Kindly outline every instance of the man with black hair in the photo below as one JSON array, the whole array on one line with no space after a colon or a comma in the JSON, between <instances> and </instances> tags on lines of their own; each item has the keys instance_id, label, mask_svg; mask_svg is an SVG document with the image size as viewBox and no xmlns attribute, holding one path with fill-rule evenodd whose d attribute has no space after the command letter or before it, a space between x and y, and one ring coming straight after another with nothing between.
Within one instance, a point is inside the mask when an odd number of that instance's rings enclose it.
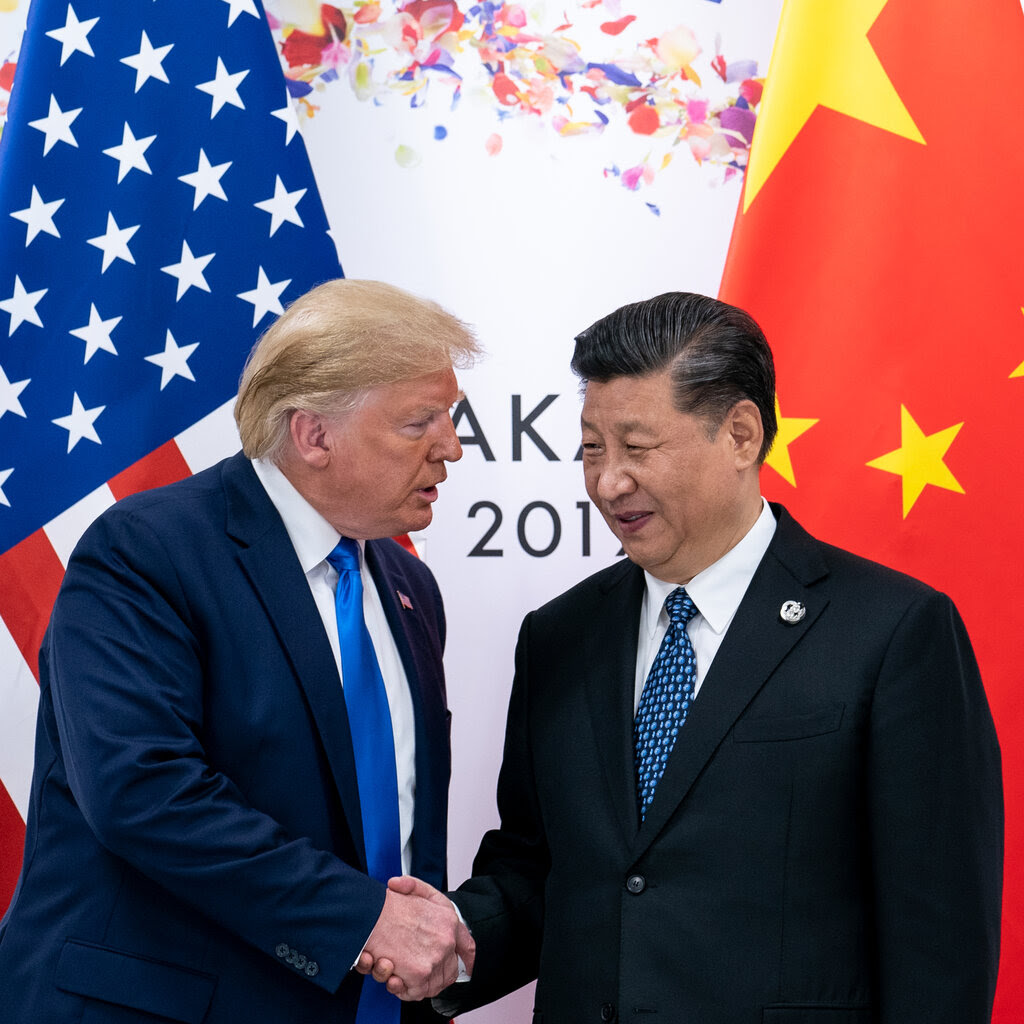
<instances>
[{"instance_id":1,"label":"man with black hair","mask_svg":"<svg viewBox=\"0 0 1024 1024\"><path fill-rule=\"evenodd\" d=\"M692 1024L981 1024L990 1020L998 960L1003 825L999 746L964 624L949 598L924 584L816 540L760 493L759 470L776 434L774 364L762 331L745 312L702 295L672 293L623 307L579 334L572 366L586 388L581 420L586 488L628 556L526 616L520 633L498 796L501 826L484 837L471 878L452 897L474 933L477 951L472 981L449 989L434 1004L449 1011L479 1006L538 976L534 1024L640 1020ZM391 883L400 892L432 896L430 888L407 877Z\"/></svg>"}]
</instances>

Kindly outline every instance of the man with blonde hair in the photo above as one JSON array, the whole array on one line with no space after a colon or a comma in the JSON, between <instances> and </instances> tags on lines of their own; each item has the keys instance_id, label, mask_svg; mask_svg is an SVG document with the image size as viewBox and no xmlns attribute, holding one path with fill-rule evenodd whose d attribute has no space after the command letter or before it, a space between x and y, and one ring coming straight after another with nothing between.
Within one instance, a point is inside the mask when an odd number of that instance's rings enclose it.
<instances>
[{"instance_id":1,"label":"man with blonde hair","mask_svg":"<svg viewBox=\"0 0 1024 1024\"><path fill-rule=\"evenodd\" d=\"M407 1006L352 969L361 951L394 958L415 995L455 979L458 950L471 961L471 942L452 910L386 890L386 878L404 871L443 885L450 753L442 657L446 624L436 583L426 567L389 537L426 528L447 464L462 456L449 411L460 395L453 368L470 365L479 351L470 329L435 304L380 283L337 279L298 299L257 343L243 374L235 411L244 451L185 481L128 498L106 511L86 532L70 561L41 652L40 704L35 767L22 878L0 930L0 964L6 1020L32 1022L169 1020L198 1024L427 1021L433 1016L425 1004Z\"/></svg>"}]
</instances>

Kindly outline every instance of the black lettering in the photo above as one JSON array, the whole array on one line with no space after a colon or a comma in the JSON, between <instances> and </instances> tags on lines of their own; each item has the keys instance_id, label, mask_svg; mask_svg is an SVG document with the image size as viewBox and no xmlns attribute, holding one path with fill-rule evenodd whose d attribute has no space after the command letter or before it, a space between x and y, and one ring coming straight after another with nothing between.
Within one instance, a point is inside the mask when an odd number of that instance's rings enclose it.
<instances>
[{"instance_id":1,"label":"black lettering","mask_svg":"<svg viewBox=\"0 0 1024 1024\"><path fill-rule=\"evenodd\" d=\"M478 512L484 509L490 510L495 515L492 524L469 553L469 557L501 557L504 549L496 548L487 548L486 545L491 539L500 527L503 518L502 513L498 505L489 501L478 501L471 506L467 517L474 518Z\"/></svg>"},{"instance_id":2,"label":"black lettering","mask_svg":"<svg viewBox=\"0 0 1024 1024\"><path fill-rule=\"evenodd\" d=\"M524 551L535 557L544 557L550 555L558 546L561 535L561 526L560 519L556 510L551 504L543 501L534 501L525 506L519 516L517 524L517 533L520 544ZM532 547L526 536L526 522L532 512L537 509L543 509L549 514L552 524L552 538L547 547L539 549Z\"/></svg>"},{"instance_id":3,"label":"black lettering","mask_svg":"<svg viewBox=\"0 0 1024 1024\"><path fill-rule=\"evenodd\" d=\"M590 515L591 503L588 501L581 501L576 503L576 507L581 510L581 536L582 540L581 549L582 556L586 557L591 555L590 528Z\"/></svg>"},{"instance_id":4,"label":"black lettering","mask_svg":"<svg viewBox=\"0 0 1024 1024\"><path fill-rule=\"evenodd\" d=\"M458 404L452 416L453 426L457 428L462 419L466 419L473 433L469 435L457 435L462 446L478 445L485 461L495 461L495 457L482 428L467 398L463 398Z\"/></svg>"},{"instance_id":5,"label":"black lettering","mask_svg":"<svg viewBox=\"0 0 1024 1024\"><path fill-rule=\"evenodd\" d=\"M521 395L512 395L512 461L522 461L522 435L526 433L548 461L559 461L558 457L537 432L532 425L534 420L559 396L555 394L549 394L524 418L521 413Z\"/></svg>"}]
</instances>

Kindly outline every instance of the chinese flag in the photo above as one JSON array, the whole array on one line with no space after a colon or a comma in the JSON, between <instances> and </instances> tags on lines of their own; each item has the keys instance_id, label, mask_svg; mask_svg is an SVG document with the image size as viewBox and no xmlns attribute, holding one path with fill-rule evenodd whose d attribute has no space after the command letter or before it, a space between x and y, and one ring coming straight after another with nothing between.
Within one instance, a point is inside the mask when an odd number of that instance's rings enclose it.
<instances>
[{"instance_id":1,"label":"chinese flag","mask_svg":"<svg viewBox=\"0 0 1024 1024\"><path fill-rule=\"evenodd\" d=\"M1024 1021L1024 600L1019 589L1024 575L1024 140L1019 112L1024 73L1024 10L1017 0L787 0L783 9L720 296L750 311L764 328L777 360L780 435L761 480L766 496L784 503L812 534L921 578L954 598L970 630L1001 740L1007 817L1002 958L994 1019L1002 1024Z\"/></svg>"}]
</instances>

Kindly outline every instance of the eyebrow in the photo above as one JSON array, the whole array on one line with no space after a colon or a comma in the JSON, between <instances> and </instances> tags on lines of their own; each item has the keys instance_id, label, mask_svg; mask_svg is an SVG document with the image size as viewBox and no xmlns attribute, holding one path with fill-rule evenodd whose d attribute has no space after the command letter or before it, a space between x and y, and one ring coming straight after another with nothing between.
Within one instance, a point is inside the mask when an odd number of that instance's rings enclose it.
<instances>
[{"instance_id":1,"label":"eyebrow","mask_svg":"<svg viewBox=\"0 0 1024 1024\"><path fill-rule=\"evenodd\" d=\"M442 412L446 412L453 406L457 404L465 398L465 393L460 389L457 394L456 398L448 405L436 404L425 404L409 412L409 415L413 417L427 417L436 415Z\"/></svg>"},{"instance_id":2,"label":"eyebrow","mask_svg":"<svg viewBox=\"0 0 1024 1024\"><path fill-rule=\"evenodd\" d=\"M649 434L653 432L650 426L634 419L618 423L613 424L613 430L624 433L633 432ZM581 417L581 426L586 429L594 430L596 432L601 432L591 422Z\"/></svg>"}]
</instances>

